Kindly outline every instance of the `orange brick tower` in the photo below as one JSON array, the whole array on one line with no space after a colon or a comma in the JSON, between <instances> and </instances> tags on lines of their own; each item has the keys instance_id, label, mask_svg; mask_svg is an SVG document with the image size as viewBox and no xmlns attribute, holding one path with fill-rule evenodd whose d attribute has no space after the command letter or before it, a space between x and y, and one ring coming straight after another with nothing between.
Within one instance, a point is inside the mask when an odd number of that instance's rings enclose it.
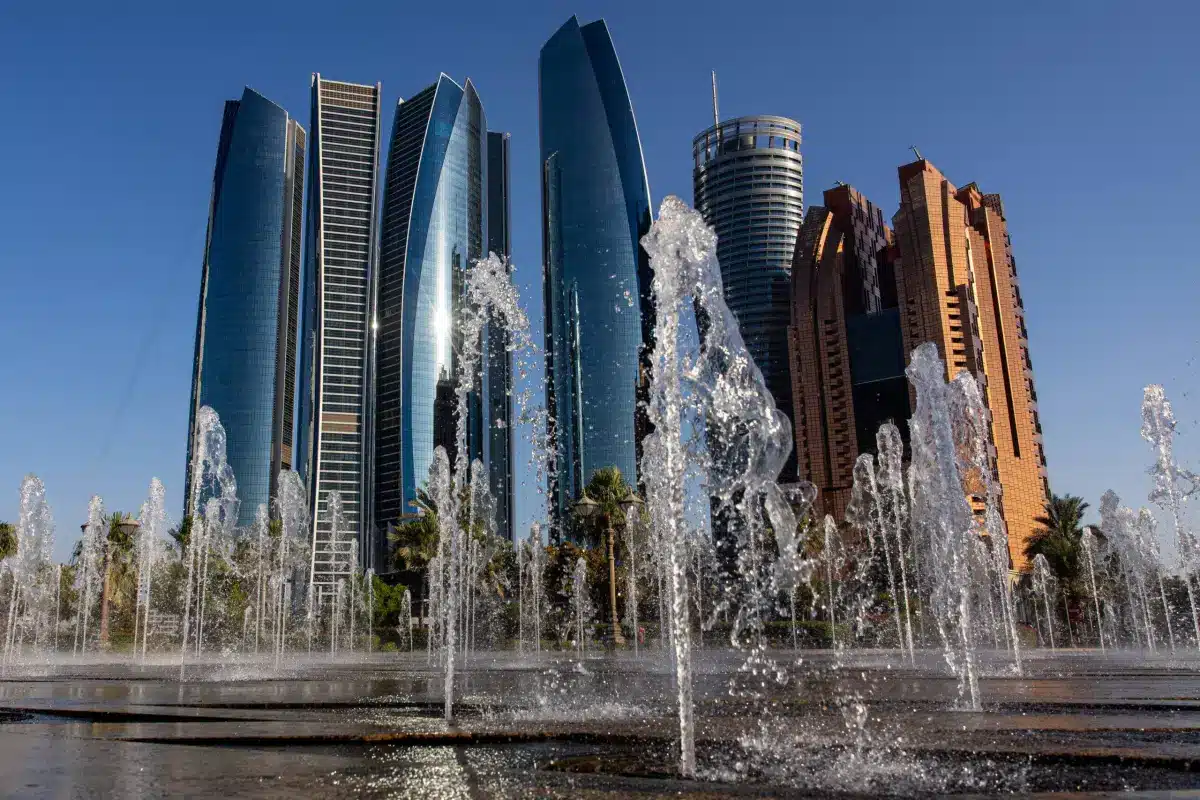
<instances>
[{"instance_id":1,"label":"orange brick tower","mask_svg":"<svg viewBox=\"0 0 1200 800\"><path fill-rule=\"evenodd\" d=\"M1048 497L1045 463L1022 300L1001 200L998 194L982 194L974 183L958 190L926 159L899 167L901 207L893 219L896 243L892 252L905 354L923 342L934 341L947 365L947 378L968 369L979 382L990 411L995 472L1002 489L1002 501L1014 569L1027 570L1023 550Z\"/></svg>"}]
</instances>

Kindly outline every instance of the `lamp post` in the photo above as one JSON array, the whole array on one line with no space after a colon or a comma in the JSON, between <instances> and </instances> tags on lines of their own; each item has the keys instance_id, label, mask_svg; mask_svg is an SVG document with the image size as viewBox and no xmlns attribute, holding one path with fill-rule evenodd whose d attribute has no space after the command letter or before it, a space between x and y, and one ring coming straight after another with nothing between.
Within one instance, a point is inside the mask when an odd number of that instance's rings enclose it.
<instances>
[{"instance_id":1,"label":"lamp post","mask_svg":"<svg viewBox=\"0 0 1200 800\"><path fill-rule=\"evenodd\" d=\"M616 599L615 548L615 537L614 514L605 511L600 504L584 493L574 506L576 512L581 518L588 520L603 516L608 542L609 591L612 634L614 645L623 647L626 643L620 625ZM643 502L630 489L625 496L617 502L623 520L627 520L630 513Z\"/></svg>"}]
</instances>

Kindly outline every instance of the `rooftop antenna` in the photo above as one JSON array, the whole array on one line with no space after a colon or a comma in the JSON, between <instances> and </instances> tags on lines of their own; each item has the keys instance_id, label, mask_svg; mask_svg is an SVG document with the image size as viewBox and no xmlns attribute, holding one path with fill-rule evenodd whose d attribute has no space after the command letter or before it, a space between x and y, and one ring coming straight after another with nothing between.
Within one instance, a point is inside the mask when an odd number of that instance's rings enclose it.
<instances>
[{"instance_id":1,"label":"rooftop antenna","mask_svg":"<svg viewBox=\"0 0 1200 800\"><path fill-rule=\"evenodd\" d=\"M719 126L718 95L717 90L717 81L715 71L714 69L712 72L712 97L714 121L714 127Z\"/></svg>"},{"instance_id":2,"label":"rooftop antenna","mask_svg":"<svg viewBox=\"0 0 1200 800\"><path fill-rule=\"evenodd\" d=\"M917 160L923 160L923 158L915 145L910 145L910 149L914 154Z\"/></svg>"}]
</instances>

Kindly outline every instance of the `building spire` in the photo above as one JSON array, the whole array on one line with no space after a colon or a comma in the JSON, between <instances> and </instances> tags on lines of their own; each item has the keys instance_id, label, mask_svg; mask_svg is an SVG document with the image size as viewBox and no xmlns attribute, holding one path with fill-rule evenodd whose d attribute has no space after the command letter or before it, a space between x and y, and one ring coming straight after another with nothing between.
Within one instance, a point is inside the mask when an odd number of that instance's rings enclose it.
<instances>
[{"instance_id":1,"label":"building spire","mask_svg":"<svg viewBox=\"0 0 1200 800\"><path fill-rule=\"evenodd\" d=\"M712 72L712 98L714 121L714 127L719 126L718 96L717 91L717 81L715 71L714 69Z\"/></svg>"}]
</instances>

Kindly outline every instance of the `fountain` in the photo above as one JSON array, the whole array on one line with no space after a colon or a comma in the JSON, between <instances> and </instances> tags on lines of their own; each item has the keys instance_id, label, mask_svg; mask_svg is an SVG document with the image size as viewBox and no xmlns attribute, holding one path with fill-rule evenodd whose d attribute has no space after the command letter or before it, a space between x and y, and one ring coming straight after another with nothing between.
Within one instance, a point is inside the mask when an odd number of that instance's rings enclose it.
<instances>
[{"instance_id":1,"label":"fountain","mask_svg":"<svg viewBox=\"0 0 1200 800\"><path fill-rule=\"evenodd\" d=\"M1046 638L1052 651L1056 649L1054 630L1054 613L1052 609L1055 592L1055 582L1046 558L1043 554L1037 554L1033 560L1033 584L1035 593L1042 604L1043 615L1039 618L1045 625Z\"/></svg>"},{"instance_id":2,"label":"fountain","mask_svg":"<svg viewBox=\"0 0 1200 800\"><path fill-rule=\"evenodd\" d=\"M1193 586L1193 574L1200 565L1200 547L1193 532L1185 525L1182 506L1189 497L1200 490L1200 476L1176 465L1173 453L1176 422L1171 406L1161 385L1152 385L1145 388L1142 410L1142 437L1154 446L1157 462L1148 470L1156 483L1149 499L1167 514L1172 524L1175 548L1178 555L1180 573L1186 588L1191 611L1196 646L1200 650L1200 616Z\"/></svg>"},{"instance_id":3,"label":"fountain","mask_svg":"<svg viewBox=\"0 0 1200 800\"><path fill-rule=\"evenodd\" d=\"M493 324L512 335L514 352L535 353L506 262L491 256L466 270L463 332L456 337L458 422L455 457L437 447L426 482L439 534L424 590L382 593L388 577L360 567L359 542L338 492L322 498L320 527L330 559L328 582L319 587L307 487L296 472L280 472L275 496L244 529L223 426L212 408L199 410L187 518L169 531L163 483L152 480L127 562L116 562L103 503L95 496L72 564L51 564L53 524L41 480L23 481L16 551L3 562L4 676L0 712L104 721L106 726L70 725L71 747L132 747L221 742L222 759L235 759L249 741L290 793L386 793L401 787L451 794L589 793L634 794L656 785L663 794L787 793L929 796L957 792L992 794L1062 789L1188 788L1195 782L1186 732L1165 753L1151 731L1186 731L1196 653L1176 641L1198 556L1184 511L1195 478L1174 461L1174 417L1161 391L1147 392L1144 432L1156 449L1154 501L1165 523L1107 493L1080 544L1081 616L1055 584L1054 559L1034 558L1031 599L1023 587L1017 602L985 393L968 375L949 376L933 344L914 350L907 373L917 397L906 454L902 419L882 425L854 466L847 517L815 513L813 486L777 483L791 444L791 423L777 410L725 304L713 232L676 198L668 198L645 240L656 310L641 468L646 507L628 520L616 578L628 648L594 649L588 560L539 522L519 542L498 542L486 470L467 450L466 412L478 390L484 329ZM129 563L128 578L108 650L98 653L100 594L114 563ZM544 474L544 415L523 392L521 420L533 427L533 463ZM374 642L384 612L401 644ZM1032 624L1044 630L1044 647L1019 638ZM424 625L426 654L415 649L414 617ZM1105 707L1103 721L1077 712L1079 704ZM658 646L640 634L658 618ZM1181 555L1177 568L1164 563L1163 551ZM698 524L712 506L714 530ZM116 759L89 757L97 770Z\"/></svg>"},{"instance_id":4,"label":"fountain","mask_svg":"<svg viewBox=\"0 0 1200 800\"><path fill-rule=\"evenodd\" d=\"M44 483L34 475L28 475L22 482L20 493L20 509L16 532L16 552L5 559L0 567L9 577L10 585L3 663L6 669L27 642L35 652L45 649L50 638L57 636L57 611L53 612L54 620L52 628L52 602L56 604L58 584L51 589L50 581L58 575L51 566L51 553L54 530L52 513L46 501Z\"/></svg>"}]
</instances>

